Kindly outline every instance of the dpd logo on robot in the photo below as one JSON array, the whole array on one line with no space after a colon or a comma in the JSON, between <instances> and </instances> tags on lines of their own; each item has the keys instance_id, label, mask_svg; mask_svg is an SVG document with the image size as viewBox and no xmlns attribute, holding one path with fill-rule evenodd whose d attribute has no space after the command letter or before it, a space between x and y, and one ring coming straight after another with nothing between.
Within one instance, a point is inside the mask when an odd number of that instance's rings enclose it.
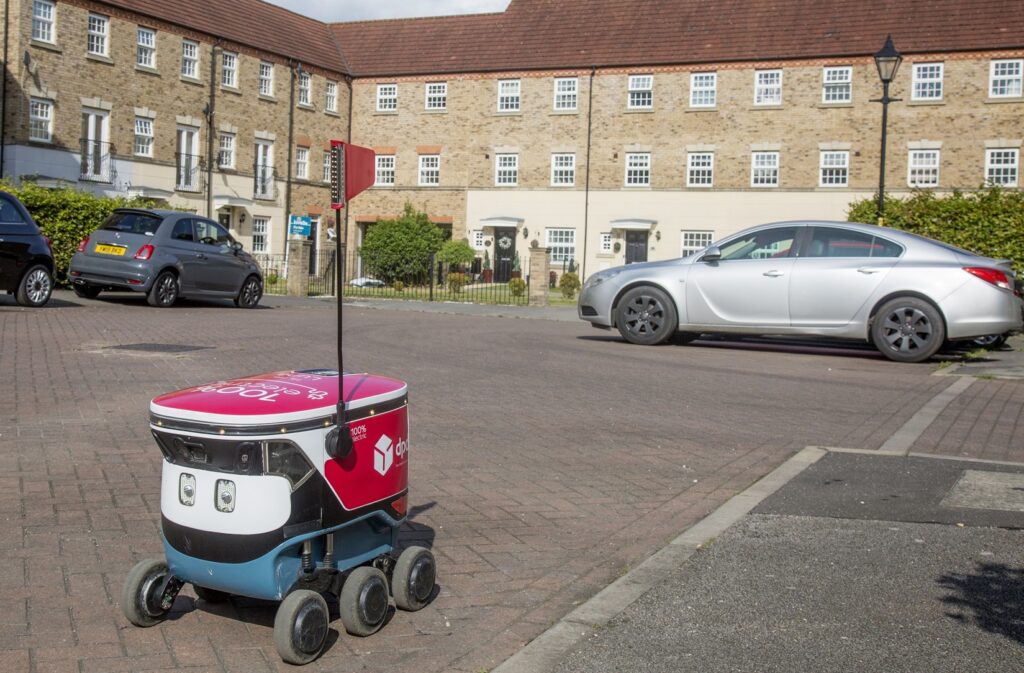
<instances>
[{"instance_id":1,"label":"dpd logo on robot","mask_svg":"<svg viewBox=\"0 0 1024 673\"><path fill-rule=\"evenodd\" d=\"M400 439L396 446L391 438L383 434L375 445L374 462L374 470L384 477L389 470L394 463L396 456L400 460L405 456L408 450L408 442L404 439Z\"/></svg>"}]
</instances>

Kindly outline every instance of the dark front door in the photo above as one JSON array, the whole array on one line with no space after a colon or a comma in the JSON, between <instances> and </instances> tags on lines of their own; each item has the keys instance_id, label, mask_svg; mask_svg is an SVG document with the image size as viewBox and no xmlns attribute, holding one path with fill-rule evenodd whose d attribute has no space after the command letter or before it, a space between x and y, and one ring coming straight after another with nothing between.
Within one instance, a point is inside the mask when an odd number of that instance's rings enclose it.
<instances>
[{"instance_id":1,"label":"dark front door","mask_svg":"<svg viewBox=\"0 0 1024 673\"><path fill-rule=\"evenodd\" d=\"M319 218L311 218L310 232L308 239L311 243L309 261L309 274L312 276L316 275L318 270L318 250Z\"/></svg>"},{"instance_id":2,"label":"dark front door","mask_svg":"<svg viewBox=\"0 0 1024 673\"><path fill-rule=\"evenodd\" d=\"M501 228L495 230L495 249L494 282L507 282L512 278L513 263L515 256L515 249L516 233L514 228Z\"/></svg>"},{"instance_id":3,"label":"dark front door","mask_svg":"<svg viewBox=\"0 0 1024 673\"><path fill-rule=\"evenodd\" d=\"M648 238L649 232L645 231L626 231L626 240L625 263L628 264L648 261L647 260Z\"/></svg>"}]
</instances>

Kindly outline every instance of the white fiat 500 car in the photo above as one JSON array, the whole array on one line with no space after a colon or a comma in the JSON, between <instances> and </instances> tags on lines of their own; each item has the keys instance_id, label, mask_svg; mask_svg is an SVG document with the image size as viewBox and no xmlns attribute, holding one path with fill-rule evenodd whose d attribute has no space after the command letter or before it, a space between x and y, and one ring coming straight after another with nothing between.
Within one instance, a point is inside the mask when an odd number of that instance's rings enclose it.
<instances>
[{"instance_id":1,"label":"white fiat 500 car","mask_svg":"<svg viewBox=\"0 0 1024 673\"><path fill-rule=\"evenodd\" d=\"M579 298L578 316L600 328L615 328L632 344L655 345L673 338L684 343L704 333L819 336L869 341L890 360L915 363L928 359L945 343L1022 329L1021 299L1009 261L987 258L916 234L864 224L818 221L767 223L743 231L681 259L633 264L600 271L587 278Z\"/></svg>"}]
</instances>

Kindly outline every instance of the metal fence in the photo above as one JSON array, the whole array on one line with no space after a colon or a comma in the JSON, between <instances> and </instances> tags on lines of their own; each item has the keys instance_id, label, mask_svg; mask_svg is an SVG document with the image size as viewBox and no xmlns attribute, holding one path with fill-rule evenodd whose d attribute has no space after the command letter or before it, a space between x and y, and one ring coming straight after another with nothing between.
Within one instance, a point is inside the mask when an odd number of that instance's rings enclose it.
<instances>
[{"instance_id":1,"label":"metal fence","mask_svg":"<svg viewBox=\"0 0 1024 673\"><path fill-rule=\"evenodd\" d=\"M344 297L383 298L422 301L444 301L512 305L524 305L528 303L528 278L510 263L507 268L484 269L482 260L478 259L467 265L447 265L436 260L435 256L419 260L403 260L400 264L384 269L362 258L357 249L348 252L344 269ZM309 271L309 295L334 295L336 282L335 257L333 250L320 250L311 255ZM287 294L287 270L286 255L255 253L255 257L264 273L264 289L267 294Z\"/></svg>"}]
</instances>

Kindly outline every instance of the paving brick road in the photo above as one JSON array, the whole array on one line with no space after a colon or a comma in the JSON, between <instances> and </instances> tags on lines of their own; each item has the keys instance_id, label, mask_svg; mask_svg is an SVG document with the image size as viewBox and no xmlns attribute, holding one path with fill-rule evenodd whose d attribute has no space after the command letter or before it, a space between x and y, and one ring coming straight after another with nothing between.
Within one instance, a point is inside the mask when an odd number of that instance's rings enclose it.
<instances>
[{"instance_id":1,"label":"paving brick road","mask_svg":"<svg viewBox=\"0 0 1024 673\"><path fill-rule=\"evenodd\" d=\"M433 546L439 565L440 595L421 613L397 613L379 634L363 640L346 635L336 620L326 655L306 668L312 671L479 671L491 669L571 609L806 444L876 449L926 403L952 383L953 377L933 376L935 364L894 365L870 351L722 344L638 349L582 323L350 308L345 313L346 367L407 379L411 393L411 520L401 539ZM329 302L270 300L271 307L246 312L223 304L187 303L169 310L151 309L139 297L85 301L62 292L44 310L26 311L0 296L0 520L0 671L294 671L279 661L271 640L274 606L245 600L210 606L184 589L170 621L151 629L132 628L121 615L118 600L124 576L135 560L162 555L158 534L160 454L149 435L146 404L156 394L217 379L286 368L334 366L335 315Z\"/></svg>"}]
</instances>

